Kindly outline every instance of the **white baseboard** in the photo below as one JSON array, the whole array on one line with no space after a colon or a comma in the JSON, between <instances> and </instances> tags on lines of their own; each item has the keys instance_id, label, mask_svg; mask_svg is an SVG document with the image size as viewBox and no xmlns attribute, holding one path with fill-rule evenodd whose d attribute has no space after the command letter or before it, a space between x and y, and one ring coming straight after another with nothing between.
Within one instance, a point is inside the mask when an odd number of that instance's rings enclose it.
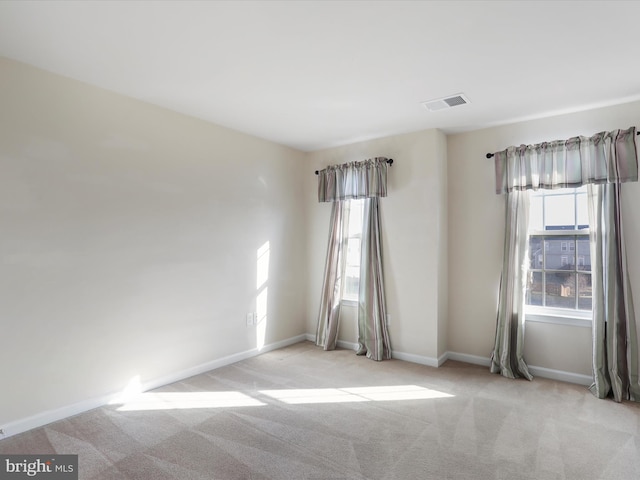
<instances>
[{"instance_id":1,"label":"white baseboard","mask_svg":"<svg viewBox=\"0 0 640 480\"><path fill-rule=\"evenodd\" d=\"M358 348L358 344L357 343L338 340L337 342L337 346L344 349L354 350L355 352Z\"/></svg>"},{"instance_id":2,"label":"white baseboard","mask_svg":"<svg viewBox=\"0 0 640 480\"><path fill-rule=\"evenodd\" d=\"M446 353L437 359L435 358L401 352L396 351L392 351L392 358L433 367L437 367L443 364L446 360ZM337 346L344 349L357 350L358 348L358 343L349 342L338 340L337 342Z\"/></svg>"},{"instance_id":3,"label":"white baseboard","mask_svg":"<svg viewBox=\"0 0 640 480\"><path fill-rule=\"evenodd\" d=\"M590 375L579 374L571 372L556 370L543 367L528 365L528 369L532 375L565 382L587 386L591 385L593 383L593 379ZM456 361L489 367L491 364L491 358L453 352L447 352L448 356L448 359Z\"/></svg>"},{"instance_id":4,"label":"white baseboard","mask_svg":"<svg viewBox=\"0 0 640 480\"><path fill-rule=\"evenodd\" d=\"M534 376L566 382L586 386L590 386L593 382L593 378L587 375L557 370L534 366L528 366L529 370Z\"/></svg>"},{"instance_id":5,"label":"white baseboard","mask_svg":"<svg viewBox=\"0 0 640 480\"><path fill-rule=\"evenodd\" d=\"M256 348L234 354L218 359L178 372L144 383L141 388L143 392L183 380L190 377L223 367L255 356L301 342L306 340L306 335L302 334L291 338L269 344L264 346L260 349Z\"/></svg>"},{"instance_id":6,"label":"white baseboard","mask_svg":"<svg viewBox=\"0 0 640 480\"><path fill-rule=\"evenodd\" d=\"M304 334L267 345L260 349L256 348L234 354L146 382L142 386L141 391L146 391L183 380L190 377L225 366L274 350L304 341L310 341L315 342L315 335L309 334ZM59 408L42 412L32 416L2 425L1 439L7 438L20 433L106 405L117 402L121 397L121 392L90 399ZM454 352L447 352L438 358L424 356L402 352L392 351L392 358L432 367L439 367L448 360L458 361L487 367L491 364L490 358ZM528 366L533 375L545 378L587 386L592 385L592 376L534 366ZM342 341L338 341L337 345L341 348L357 350L357 343Z\"/></svg>"},{"instance_id":7,"label":"white baseboard","mask_svg":"<svg viewBox=\"0 0 640 480\"><path fill-rule=\"evenodd\" d=\"M55 409L49 410L21 419L7 423L2 426L2 434L0 434L0 440L22 433L35 428L41 427L50 423L70 417L108 404L115 395L106 395L99 397L93 398Z\"/></svg>"},{"instance_id":8,"label":"white baseboard","mask_svg":"<svg viewBox=\"0 0 640 480\"><path fill-rule=\"evenodd\" d=\"M392 351L392 358L393 358L419 364L435 367L442 365L446 360L446 353L438 359L418 355ZM344 349L357 350L358 346L358 343L339 340L337 342L337 346ZM306 340L316 343L316 336L312 334L306 334Z\"/></svg>"},{"instance_id":9,"label":"white baseboard","mask_svg":"<svg viewBox=\"0 0 640 480\"><path fill-rule=\"evenodd\" d=\"M122 393L118 392L89 399L56 409L45 411L29 417L4 424L0 436L0 440L36 428L106 405L116 403L122 398ZM142 392L180 381L190 377L244 360L274 350L298 343L307 340L307 335L303 334L291 338L269 344L260 349L256 348L217 359L206 363L145 382L141 387Z\"/></svg>"},{"instance_id":10,"label":"white baseboard","mask_svg":"<svg viewBox=\"0 0 640 480\"><path fill-rule=\"evenodd\" d=\"M337 343L337 347L345 349L353 350L357 350L358 343L349 342L341 340L339 340L335 343ZM316 335L311 334L307 333L305 336L305 340L315 343L316 341Z\"/></svg>"},{"instance_id":11,"label":"white baseboard","mask_svg":"<svg viewBox=\"0 0 640 480\"><path fill-rule=\"evenodd\" d=\"M424 356L402 352L392 351L392 358L432 367L439 367L448 360L456 361L488 367L492 364L490 358L474 355L448 351L438 358ZM591 385L594 382L591 376L529 365L529 370L534 376L587 386ZM341 341L337 341L338 347L356 350L357 346L356 343ZM315 342L315 335L311 334L306 334L306 340Z\"/></svg>"},{"instance_id":12,"label":"white baseboard","mask_svg":"<svg viewBox=\"0 0 640 480\"><path fill-rule=\"evenodd\" d=\"M473 355L454 352L447 352L448 360L456 361L489 367L491 364L490 358Z\"/></svg>"},{"instance_id":13,"label":"white baseboard","mask_svg":"<svg viewBox=\"0 0 640 480\"><path fill-rule=\"evenodd\" d=\"M446 354L439 358L431 357L401 352L396 351L392 351L392 358L432 367L439 367L445 360L444 358Z\"/></svg>"}]
</instances>

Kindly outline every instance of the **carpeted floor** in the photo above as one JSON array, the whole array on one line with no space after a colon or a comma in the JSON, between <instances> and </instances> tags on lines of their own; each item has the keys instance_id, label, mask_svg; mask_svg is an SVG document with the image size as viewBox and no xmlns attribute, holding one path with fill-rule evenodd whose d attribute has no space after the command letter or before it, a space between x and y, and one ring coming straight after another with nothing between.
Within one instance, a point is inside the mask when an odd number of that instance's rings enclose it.
<instances>
[{"instance_id":1,"label":"carpeted floor","mask_svg":"<svg viewBox=\"0 0 640 480\"><path fill-rule=\"evenodd\" d=\"M397 360L374 362L344 349L326 353L309 342L274 351L144 394L123 405L107 406L0 441L0 454L79 453L79 478L86 480L298 479L302 480L391 479L405 480L444 479L518 479L635 480L640 478L640 405L595 399L585 387L537 378L533 382L506 379L489 373L487 368L449 361L438 370Z\"/></svg>"}]
</instances>

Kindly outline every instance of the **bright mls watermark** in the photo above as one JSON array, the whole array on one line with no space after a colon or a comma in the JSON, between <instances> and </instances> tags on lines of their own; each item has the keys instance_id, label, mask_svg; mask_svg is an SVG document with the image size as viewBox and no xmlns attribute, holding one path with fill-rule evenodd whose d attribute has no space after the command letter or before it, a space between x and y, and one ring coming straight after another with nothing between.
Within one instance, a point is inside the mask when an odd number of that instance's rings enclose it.
<instances>
[{"instance_id":1,"label":"bright mls watermark","mask_svg":"<svg viewBox=\"0 0 640 480\"><path fill-rule=\"evenodd\" d=\"M78 480L78 455L0 455L0 480L36 479L57 480Z\"/></svg>"}]
</instances>

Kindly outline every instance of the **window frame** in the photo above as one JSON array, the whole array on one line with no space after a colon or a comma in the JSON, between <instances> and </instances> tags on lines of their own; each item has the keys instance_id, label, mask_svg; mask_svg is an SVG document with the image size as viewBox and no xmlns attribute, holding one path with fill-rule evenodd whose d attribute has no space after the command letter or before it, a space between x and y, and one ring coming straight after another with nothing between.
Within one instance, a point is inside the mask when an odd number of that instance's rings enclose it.
<instances>
[{"instance_id":1,"label":"window frame","mask_svg":"<svg viewBox=\"0 0 640 480\"><path fill-rule=\"evenodd\" d=\"M572 237L574 239L566 242L562 241L560 247L561 254L571 255L575 257L573 262L569 262L567 257L566 266L572 266L571 272L575 275L576 288L579 273L592 275L592 271L579 270L579 265L584 267L585 260L582 255L582 265L578 260L578 249L576 243L580 240L589 239L590 228L579 228L578 217L578 195L585 194L577 188L569 188L565 189L529 191L529 202L535 197L567 196L568 190L572 190L574 210L574 229L545 230L546 224L546 215L544 198L542 205L542 230L535 230L530 227L527 234L527 241L529 246L533 236L541 238L545 259L540 268L529 268L530 273L538 272L542 273L543 283L543 299L546 294L545 273L554 271L558 269L546 269L546 256L550 250L549 242L545 238L556 236L561 237ZM592 328L593 310L577 310L579 299L577 287L575 309L546 306L530 305L525 303L525 321L566 325Z\"/></svg>"}]
</instances>

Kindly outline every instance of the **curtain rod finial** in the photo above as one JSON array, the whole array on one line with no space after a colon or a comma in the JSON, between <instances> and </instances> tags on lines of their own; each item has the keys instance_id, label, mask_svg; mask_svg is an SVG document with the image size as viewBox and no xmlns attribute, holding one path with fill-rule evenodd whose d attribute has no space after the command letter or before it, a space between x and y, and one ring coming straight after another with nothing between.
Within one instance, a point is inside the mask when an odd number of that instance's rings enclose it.
<instances>
[{"instance_id":1,"label":"curtain rod finial","mask_svg":"<svg viewBox=\"0 0 640 480\"><path fill-rule=\"evenodd\" d=\"M486 156L487 159L489 159L493 157L495 155L492 153L487 153Z\"/></svg>"},{"instance_id":2,"label":"curtain rod finial","mask_svg":"<svg viewBox=\"0 0 640 480\"><path fill-rule=\"evenodd\" d=\"M317 171L316 169L315 174L318 175L319 173L318 169Z\"/></svg>"}]
</instances>

